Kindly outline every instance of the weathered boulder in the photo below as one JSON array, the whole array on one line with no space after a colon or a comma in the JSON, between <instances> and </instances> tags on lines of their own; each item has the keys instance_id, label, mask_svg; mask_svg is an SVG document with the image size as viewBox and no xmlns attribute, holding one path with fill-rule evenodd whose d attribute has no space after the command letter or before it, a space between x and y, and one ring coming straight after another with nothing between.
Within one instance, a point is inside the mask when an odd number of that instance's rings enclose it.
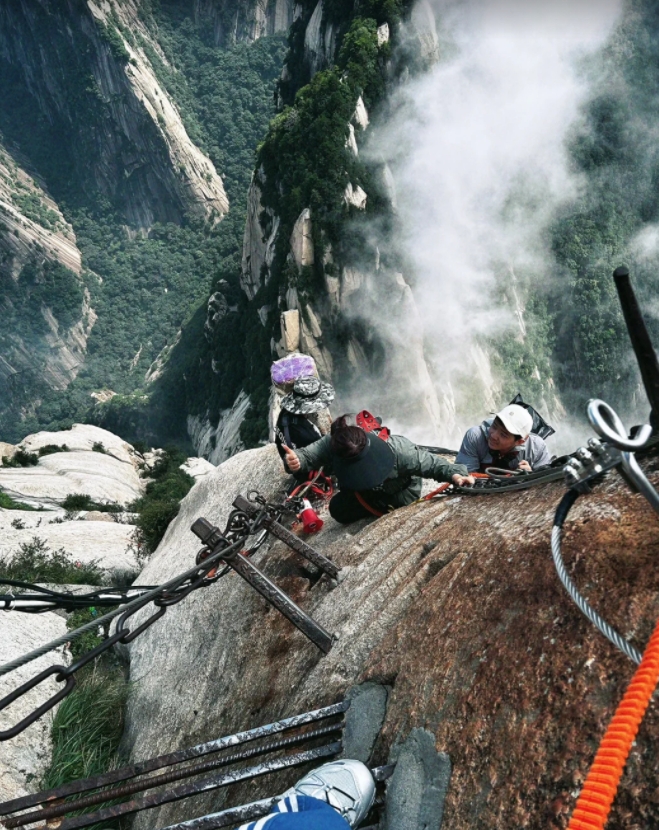
<instances>
[{"instance_id":1,"label":"weathered boulder","mask_svg":"<svg viewBox=\"0 0 659 830\"><path fill-rule=\"evenodd\" d=\"M58 507L69 494L86 494L97 502L127 504L133 501L143 493L145 484L137 472L142 460L133 447L112 433L91 425L74 424L70 430L55 432L41 432L26 437L19 446L23 451L36 455L45 446L61 448L39 458L36 466L0 468L0 488L16 500L38 507Z\"/></svg>"},{"instance_id":2,"label":"weathered boulder","mask_svg":"<svg viewBox=\"0 0 659 830\"><path fill-rule=\"evenodd\" d=\"M344 194L344 201L348 206L352 206L360 210L365 210L367 201L367 193L358 185L355 189L351 183L347 184Z\"/></svg>"},{"instance_id":3,"label":"weathered boulder","mask_svg":"<svg viewBox=\"0 0 659 830\"><path fill-rule=\"evenodd\" d=\"M115 522L110 513L97 513L92 517L89 513L80 515L83 520L63 521L61 514L51 511L36 511L0 510L0 561L5 561L13 557L23 545L31 545L36 539L45 543L46 547L52 551L64 550L72 560L87 564L94 562L103 570L135 570L137 566L134 537L135 525Z\"/></svg>"},{"instance_id":4,"label":"weathered boulder","mask_svg":"<svg viewBox=\"0 0 659 830\"><path fill-rule=\"evenodd\" d=\"M311 212L309 208L305 208L300 214L294 225L290 240L291 249L296 265L300 268L314 264L314 249L312 235L312 225Z\"/></svg>"},{"instance_id":5,"label":"weathered boulder","mask_svg":"<svg viewBox=\"0 0 659 830\"><path fill-rule=\"evenodd\" d=\"M280 321L282 336L281 340L283 355L298 351L300 343L300 314L297 308L282 312L280 317Z\"/></svg>"},{"instance_id":6,"label":"weathered boulder","mask_svg":"<svg viewBox=\"0 0 659 830\"><path fill-rule=\"evenodd\" d=\"M92 450L96 445L96 451L106 454L122 462L139 466L141 458L131 445L116 435L102 428L88 424L74 424L71 429L54 432L44 431L27 436L20 443L20 447L29 453L38 453L39 449L49 445L54 446L65 447L70 451Z\"/></svg>"},{"instance_id":7,"label":"weathered boulder","mask_svg":"<svg viewBox=\"0 0 659 830\"><path fill-rule=\"evenodd\" d=\"M343 529L330 520L312 542L343 568L339 585L312 577L310 567L278 542L255 559L302 607L338 638L326 657L234 574L191 596L130 645L130 675L135 687L129 703L127 741L134 759L145 758L333 701L365 680L391 687L384 724L372 759L379 764L417 728L432 733L437 750L449 755L454 770L445 807L445 826L459 830L564 828L596 747L634 669L584 618L563 590L554 571L549 544L553 514L565 488L558 483L502 496L460 497L410 506L375 521ZM583 591L607 619L642 649L659 615L657 517L612 473L594 493L579 500L568 522L565 544L566 564ZM190 566L199 543L187 528L200 514L221 525L236 494L255 487L269 495L283 481L274 447L237 455L194 486L141 579L150 584ZM659 720L652 705L633 749L609 825L624 830L655 826L659 820L654 777ZM139 827L156 827L219 807L225 802L222 793L143 814ZM259 782L231 795L251 800L296 778L294 772L288 778Z\"/></svg>"},{"instance_id":8,"label":"weathered boulder","mask_svg":"<svg viewBox=\"0 0 659 830\"><path fill-rule=\"evenodd\" d=\"M42 456L36 466L11 468L6 467L0 468L0 488L16 500L41 505L58 505L70 494L86 494L96 501L129 504L142 494L144 486L132 464L119 461L112 456L91 451L78 451Z\"/></svg>"},{"instance_id":9,"label":"weathered boulder","mask_svg":"<svg viewBox=\"0 0 659 830\"><path fill-rule=\"evenodd\" d=\"M196 479L207 475L214 470L214 465L205 459L203 458L192 457L187 459L185 463L180 468L189 475Z\"/></svg>"},{"instance_id":10,"label":"weathered boulder","mask_svg":"<svg viewBox=\"0 0 659 830\"><path fill-rule=\"evenodd\" d=\"M38 791L40 779L49 763L52 744L50 730L53 715L52 710L13 739L0 743L0 801L16 798ZM50 611L37 616L4 611L0 617L0 664L4 664L65 633L66 621ZM0 732L11 728L62 688L52 676L28 692L0 714ZM69 663L70 656L64 646L0 678L0 698L4 697L15 689L52 665Z\"/></svg>"}]
</instances>

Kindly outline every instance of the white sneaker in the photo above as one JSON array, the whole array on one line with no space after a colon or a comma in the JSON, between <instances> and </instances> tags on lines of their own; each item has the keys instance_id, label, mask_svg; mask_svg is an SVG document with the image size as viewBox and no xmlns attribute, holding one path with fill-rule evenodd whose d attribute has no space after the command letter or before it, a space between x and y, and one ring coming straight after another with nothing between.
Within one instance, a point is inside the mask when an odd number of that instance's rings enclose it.
<instances>
[{"instance_id":1,"label":"white sneaker","mask_svg":"<svg viewBox=\"0 0 659 830\"><path fill-rule=\"evenodd\" d=\"M335 809L352 827L356 827L365 817L373 804L375 793L375 782L367 766L356 760L340 760L327 763L303 777L295 786L283 794L283 798L294 793L319 799L325 802Z\"/></svg>"}]
</instances>

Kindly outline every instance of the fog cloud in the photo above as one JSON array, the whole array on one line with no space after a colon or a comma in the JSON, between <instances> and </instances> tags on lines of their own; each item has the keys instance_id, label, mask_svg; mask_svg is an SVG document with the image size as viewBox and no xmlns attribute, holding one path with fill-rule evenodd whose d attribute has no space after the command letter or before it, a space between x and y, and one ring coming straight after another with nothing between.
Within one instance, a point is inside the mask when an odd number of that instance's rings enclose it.
<instances>
[{"instance_id":1,"label":"fog cloud","mask_svg":"<svg viewBox=\"0 0 659 830\"><path fill-rule=\"evenodd\" d=\"M615 0L531 3L525 0L435 0L432 9L437 25L438 61L428 72L401 85L394 95L388 118L373 128L366 152L385 161L394 179L400 238L396 241L410 265L409 274L427 343L433 381L440 400L452 402L443 408L442 433L434 439L452 443L480 409L484 417L497 400L496 381L489 378L489 357L478 344L478 333L492 334L509 329L524 339L524 306L515 293L515 275L524 274L541 287L552 275L553 264L547 231L560 206L577 195L581 182L570 166L565 143L588 96L589 82L582 68L583 58L601 48L619 16L621 4ZM498 291L503 279L513 282L505 302ZM470 388L469 377L481 379Z\"/></svg>"}]
</instances>

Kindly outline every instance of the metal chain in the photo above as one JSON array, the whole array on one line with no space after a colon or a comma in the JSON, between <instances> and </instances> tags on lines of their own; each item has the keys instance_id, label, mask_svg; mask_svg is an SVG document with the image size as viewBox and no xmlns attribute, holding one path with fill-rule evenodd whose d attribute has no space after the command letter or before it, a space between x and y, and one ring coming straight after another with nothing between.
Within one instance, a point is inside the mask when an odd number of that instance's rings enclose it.
<instances>
[{"instance_id":1,"label":"metal chain","mask_svg":"<svg viewBox=\"0 0 659 830\"><path fill-rule=\"evenodd\" d=\"M126 644L132 641L164 614L169 606L178 603L193 591L211 584L219 578L215 573L217 564L240 548L248 537L258 530L265 513L261 511L253 518L235 509L229 516L225 532L216 534L212 550L200 559L199 554L194 567L158 586L131 601L0 667L0 677L81 636L86 632L120 617L115 632L94 648L84 654L70 666L54 665L24 683L0 701L0 712L51 676L65 686L10 729L0 732L0 740L7 740L14 737L52 708L75 688L75 673L119 642ZM157 610L132 631L126 627L127 620L152 601Z\"/></svg>"}]
</instances>

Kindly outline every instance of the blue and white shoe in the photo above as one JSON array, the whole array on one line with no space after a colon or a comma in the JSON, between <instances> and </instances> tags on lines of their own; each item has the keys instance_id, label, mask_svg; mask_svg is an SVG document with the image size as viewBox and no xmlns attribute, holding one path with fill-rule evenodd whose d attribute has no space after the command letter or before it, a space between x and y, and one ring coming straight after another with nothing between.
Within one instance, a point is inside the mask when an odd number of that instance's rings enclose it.
<instances>
[{"instance_id":1,"label":"blue and white shoe","mask_svg":"<svg viewBox=\"0 0 659 830\"><path fill-rule=\"evenodd\" d=\"M311 797L323 801L332 807L354 828L365 818L373 803L375 796L375 782L368 767L359 761L350 759L330 762L309 773L297 782L295 786L284 793L282 797L289 797L294 794Z\"/></svg>"}]
</instances>

